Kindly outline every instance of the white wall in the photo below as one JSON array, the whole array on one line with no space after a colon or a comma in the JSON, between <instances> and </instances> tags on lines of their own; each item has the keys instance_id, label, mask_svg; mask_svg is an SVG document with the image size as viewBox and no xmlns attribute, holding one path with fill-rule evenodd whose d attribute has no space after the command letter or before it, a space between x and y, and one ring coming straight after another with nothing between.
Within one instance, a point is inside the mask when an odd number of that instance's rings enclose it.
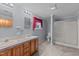
<instances>
[{"instance_id":1,"label":"white wall","mask_svg":"<svg viewBox=\"0 0 79 59\"><path fill-rule=\"evenodd\" d=\"M24 9L28 9L24 6L20 6L19 4L15 4L14 8L13 9L9 8L5 7L7 6L3 6L1 7L0 5L0 8L4 8L8 10L9 11L11 11L13 15L12 20L13 18L13 27L9 28L5 29L7 28L3 28L1 29L0 27L0 38L2 38L11 37L16 36L16 30L17 32L16 27L18 26L22 27L20 28L24 30L23 34L28 34L26 33L33 34L34 32L33 33L31 29L24 29L24 18L26 15L24 13ZM46 33L45 35L46 31L45 31L41 33L36 33L38 34L38 36L39 34L41 39L45 39L45 37ZM43 29L46 30L46 25L45 22L47 22L43 20ZM33 14L29 16L27 16L31 18L32 21L32 17L36 15ZM1 40L2 39L0 39L0 40Z\"/></svg>"},{"instance_id":2,"label":"white wall","mask_svg":"<svg viewBox=\"0 0 79 59\"><path fill-rule=\"evenodd\" d=\"M10 28L0 28L0 38L2 38L11 37L16 36L16 27L18 26L22 27L20 28L24 30L23 34L27 34L27 33L31 32L30 29L26 30L28 29L24 29L24 15L25 17L24 13L24 9L21 7L17 5L14 6L14 8L10 8L10 7L4 5L0 5L0 9L6 10L12 13L13 17L9 17L2 15L2 17L7 18L12 18L13 22L13 26ZM0 14L0 16L1 16L1 15ZM0 40L1 40L2 39L0 39Z\"/></svg>"},{"instance_id":3,"label":"white wall","mask_svg":"<svg viewBox=\"0 0 79 59\"><path fill-rule=\"evenodd\" d=\"M16 30L16 26L20 26L22 30L23 29L24 30L24 34L30 33L31 35L32 31L31 28L30 29L24 29L24 18L26 16L27 17L27 15L24 14L24 10L25 8L17 4L16 4L14 9L15 9L15 12L14 12L14 23L15 25L14 25L15 30ZM32 20L32 15L28 16ZM16 33L16 31L15 32ZM31 27L31 26L30 27Z\"/></svg>"},{"instance_id":4,"label":"white wall","mask_svg":"<svg viewBox=\"0 0 79 59\"><path fill-rule=\"evenodd\" d=\"M79 16L77 21L78 27L78 49L79 47Z\"/></svg>"}]
</instances>

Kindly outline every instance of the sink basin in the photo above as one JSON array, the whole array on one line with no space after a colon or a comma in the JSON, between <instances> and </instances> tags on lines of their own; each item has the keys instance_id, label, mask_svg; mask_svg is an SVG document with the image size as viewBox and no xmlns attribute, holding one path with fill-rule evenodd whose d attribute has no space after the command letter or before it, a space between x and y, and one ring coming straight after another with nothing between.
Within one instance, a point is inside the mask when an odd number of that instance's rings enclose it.
<instances>
[{"instance_id":1,"label":"sink basin","mask_svg":"<svg viewBox=\"0 0 79 59\"><path fill-rule=\"evenodd\" d=\"M6 43L4 42L0 42L0 46Z\"/></svg>"}]
</instances>

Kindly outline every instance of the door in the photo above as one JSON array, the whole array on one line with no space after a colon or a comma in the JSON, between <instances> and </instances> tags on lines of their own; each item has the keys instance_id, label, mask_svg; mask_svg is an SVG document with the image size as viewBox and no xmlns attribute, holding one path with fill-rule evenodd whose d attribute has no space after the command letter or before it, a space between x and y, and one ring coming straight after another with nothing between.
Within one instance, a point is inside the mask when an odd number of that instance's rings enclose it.
<instances>
[{"instance_id":1,"label":"door","mask_svg":"<svg viewBox=\"0 0 79 59\"><path fill-rule=\"evenodd\" d=\"M23 54L23 45L19 45L13 48L13 56L22 56Z\"/></svg>"},{"instance_id":2,"label":"door","mask_svg":"<svg viewBox=\"0 0 79 59\"><path fill-rule=\"evenodd\" d=\"M35 51L35 39L34 39L32 40L31 41L31 54L32 56Z\"/></svg>"},{"instance_id":3,"label":"door","mask_svg":"<svg viewBox=\"0 0 79 59\"><path fill-rule=\"evenodd\" d=\"M11 56L12 54L12 49L7 49L9 50L5 50L1 52L0 51L0 56Z\"/></svg>"},{"instance_id":4,"label":"door","mask_svg":"<svg viewBox=\"0 0 79 59\"><path fill-rule=\"evenodd\" d=\"M30 41L26 41L28 42L25 42L23 46L25 46L23 48L23 52L24 56L30 56L30 52L31 54L30 49Z\"/></svg>"}]
</instances>

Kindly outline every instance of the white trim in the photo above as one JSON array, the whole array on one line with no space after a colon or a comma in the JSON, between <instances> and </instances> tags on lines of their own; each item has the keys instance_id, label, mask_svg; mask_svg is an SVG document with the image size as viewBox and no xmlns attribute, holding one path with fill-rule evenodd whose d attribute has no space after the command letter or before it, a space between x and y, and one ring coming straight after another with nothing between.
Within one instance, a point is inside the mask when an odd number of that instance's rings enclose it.
<instances>
[{"instance_id":1,"label":"white trim","mask_svg":"<svg viewBox=\"0 0 79 59\"><path fill-rule=\"evenodd\" d=\"M79 49L79 47L77 46L64 43L60 42L55 42L55 44L61 45L69 47L75 48Z\"/></svg>"},{"instance_id":2,"label":"white trim","mask_svg":"<svg viewBox=\"0 0 79 59\"><path fill-rule=\"evenodd\" d=\"M52 32L53 28L53 17L52 19L53 15L51 13L51 31L50 29L51 33L51 45L53 44L52 40L53 42L53 36L52 38L53 34Z\"/></svg>"},{"instance_id":3,"label":"white trim","mask_svg":"<svg viewBox=\"0 0 79 59\"><path fill-rule=\"evenodd\" d=\"M78 33L78 36L77 34L78 37L77 36L78 39L78 49L79 47L79 20L77 20L78 30L77 29Z\"/></svg>"}]
</instances>

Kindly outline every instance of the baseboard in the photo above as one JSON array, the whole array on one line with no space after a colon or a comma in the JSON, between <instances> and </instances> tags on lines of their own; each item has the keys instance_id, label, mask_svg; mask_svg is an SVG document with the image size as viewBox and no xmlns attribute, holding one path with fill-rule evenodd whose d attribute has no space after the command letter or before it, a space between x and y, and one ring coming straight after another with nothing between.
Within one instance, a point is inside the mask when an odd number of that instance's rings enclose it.
<instances>
[{"instance_id":1,"label":"baseboard","mask_svg":"<svg viewBox=\"0 0 79 59\"><path fill-rule=\"evenodd\" d=\"M56 44L68 47L75 48L79 49L79 47L77 46L64 43L60 42L55 42L55 44Z\"/></svg>"}]
</instances>

